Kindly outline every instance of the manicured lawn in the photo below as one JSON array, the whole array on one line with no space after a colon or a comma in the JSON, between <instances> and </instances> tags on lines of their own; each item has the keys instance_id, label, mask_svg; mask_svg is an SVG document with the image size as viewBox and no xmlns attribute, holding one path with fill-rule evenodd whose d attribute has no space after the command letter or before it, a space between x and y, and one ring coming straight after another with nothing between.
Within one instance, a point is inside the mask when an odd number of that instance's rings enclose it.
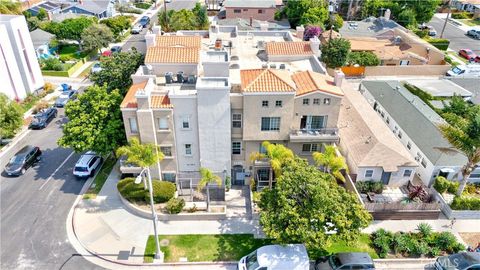
<instances>
[{"instance_id":1,"label":"manicured lawn","mask_svg":"<svg viewBox=\"0 0 480 270\"><path fill-rule=\"evenodd\" d=\"M86 57L88 54L88 52L83 52L77 53L78 49L78 45L74 45L70 44L72 45L62 45L59 50L59 55L64 57L68 56L75 59L80 59Z\"/></svg>"},{"instance_id":2,"label":"manicured lawn","mask_svg":"<svg viewBox=\"0 0 480 270\"><path fill-rule=\"evenodd\" d=\"M460 19L462 20L458 20L465 24L471 26L476 26L480 25L480 20L478 19Z\"/></svg>"},{"instance_id":3,"label":"manicured lawn","mask_svg":"<svg viewBox=\"0 0 480 270\"><path fill-rule=\"evenodd\" d=\"M186 257L190 262L211 261L237 261L242 257L262 246L273 243L268 239L255 239L252 234L222 234L220 235L163 235L159 236L161 243L161 249L165 256L165 262L178 262L181 257ZM335 241L328 250L328 253L349 252L368 252L372 258L379 258L376 252L371 246L370 236L367 234L362 234L358 242L351 246L346 245L343 241ZM144 262L152 262L155 249L155 243L153 235L150 235L147 241L144 258ZM162 247L162 241L168 240L168 245Z\"/></svg>"},{"instance_id":4,"label":"manicured lawn","mask_svg":"<svg viewBox=\"0 0 480 270\"><path fill-rule=\"evenodd\" d=\"M100 171L96 176L92 184L87 191L83 196L83 199L92 199L96 198L97 195L103 186L116 162L116 159L112 157L108 157L104 162Z\"/></svg>"},{"instance_id":5,"label":"manicured lawn","mask_svg":"<svg viewBox=\"0 0 480 270\"><path fill-rule=\"evenodd\" d=\"M201 261L236 261L247 254L260 247L272 243L267 239L255 239L252 234L223 234L219 235L163 235L159 236L160 242L164 239L169 241L168 246L160 247L165 256L165 262L178 262L181 257L186 257L190 262ZM150 235L147 242L144 259L145 262L152 262L155 249L155 243L153 235Z\"/></svg>"}]
</instances>

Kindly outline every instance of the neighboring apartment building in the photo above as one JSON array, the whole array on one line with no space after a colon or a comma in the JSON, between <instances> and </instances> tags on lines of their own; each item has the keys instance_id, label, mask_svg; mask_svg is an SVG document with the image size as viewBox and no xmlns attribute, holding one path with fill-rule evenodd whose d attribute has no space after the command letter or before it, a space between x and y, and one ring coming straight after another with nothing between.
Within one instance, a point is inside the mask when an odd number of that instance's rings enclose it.
<instances>
[{"instance_id":1,"label":"neighboring apartment building","mask_svg":"<svg viewBox=\"0 0 480 270\"><path fill-rule=\"evenodd\" d=\"M263 21L273 21L276 10L276 0L225 0L224 4L225 12L225 18L228 19L241 18L247 20L253 19Z\"/></svg>"},{"instance_id":2,"label":"neighboring apartment building","mask_svg":"<svg viewBox=\"0 0 480 270\"><path fill-rule=\"evenodd\" d=\"M3 83L0 92L6 94L9 98L17 100L23 99L29 94L43 87L44 82L39 65L37 61L36 53L29 33L26 21L24 16L10 15L0 15L0 80Z\"/></svg>"},{"instance_id":3,"label":"neighboring apartment building","mask_svg":"<svg viewBox=\"0 0 480 270\"><path fill-rule=\"evenodd\" d=\"M436 176L443 176L448 179L457 180L460 169L465 165L467 160L465 156L455 150L443 136L437 126L446 122L441 117L419 98L411 93L398 81L363 81L360 87L360 91L365 97L368 102L378 113L395 135L400 142L404 145L411 155L418 163L417 175L422 180L425 185L432 185ZM469 181L474 182L480 182L480 168L476 168L470 176Z\"/></svg>"},{"instance_id":4,"label":"neighboring apartment building","mask_svg":"<svg viewBox=\"0 0 480 270\"><path fill-rule=\"evenodd\" d=\"M380 181L384 184L391 187L399 187L413 180L415 172L418 166L416 161L410 155L400 142L397 141L395 137L360 93L347 84L343 89L346 97L342 100L338 124L340 139L340 151L346 159L350 175L354 181Z\"/></svg>"},{"instance_id":5,"label":"neighboring apartment building","mask_svg":"<svg viewBox=\"0 0 480 270\"><path fill-rule=\"evenodd\" d=\"M250 161L250 153L263 151L261 143L267 140L273 143L281 143L292 149L295 153L310 160L312 152L321 151L323 143L333 143L338 141L337 121L343 94L342 90L334 84L333 79L321 73L322 69L314 50L308 50L309 42L298 41L287 31L270 33L266 31L242 32L230 33L231 28L215 27L206 33L201 33L205 38L193 35L163 36L147 35L146 67L141 67L132 77L134 83L121 105L127 137L138 136L142 142L155 142L165 150L168 157L153 169L155 177L161 177L166 180L177 181L188 178L198 181L199 167L207 167L222 177L231 176L234 184L248 184L249 176L255 177L259 186L264 187L272 184L272 179L268 179L270 167L266 160ZM265 46L251 46L270 42L278 43L282 48L283 59L278 57L271 61ZM138 168L122 166L123 172L135 172ZM318 48L319 40L315 39L311 46Z\"/></svg>"}]
</instances>

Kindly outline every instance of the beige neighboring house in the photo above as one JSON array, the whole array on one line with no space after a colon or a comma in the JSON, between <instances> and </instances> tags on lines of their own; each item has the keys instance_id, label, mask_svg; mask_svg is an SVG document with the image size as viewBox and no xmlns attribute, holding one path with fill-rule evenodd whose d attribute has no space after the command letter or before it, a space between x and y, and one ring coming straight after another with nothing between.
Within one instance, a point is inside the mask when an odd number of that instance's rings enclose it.
<instances>
[{"instance_id":1,"label":"beige neighboring house","mask_svg":"<svg viewBox=\"0 0 480 270\"><path fill-rule=\"evenodd\" d=\"M350 87L344 87L345 97L342 101L338 123L340 138L340 149L342 154L345 158L350 169L350 175L354 181L365 181L369 180L380 181L386 185L393 187L398 187L407 183L413 179L418 164L409 153L406 149L396 138L360 93Z\"/></svg>"},{"instance_id":2,"label":"beige neighboring house","mask_svg":"<svg viewBox=\"0 0 480 270\"><path fill-rule=\"evenodd\" d=\"M132 76L133 84L121 106L127 138L138 137L143 142L157 143L167 153L165 159L152 169L156 177L175 182L180 186L186 181L195 186L199 179L199 167L207 167L223 178L231 175L233 184L248 185L251 177L256 179L259 189L271 185L269 162L265 160L251 161L249 157L254 152L265 151L261 146L262 141L284 144L300 156L311 161L311 152L324 150L323 145L338 142L339 138L337 124L343 92L326 73L311 46L317 47L319 40L304 42L292 36L289 31L237 31L232 34L232 27L214 26L207 32L196 36L197 32L181 32L175 36L164 36L146 35L147 46L146 66L142 66ZM123 161L121 168L123 173L134 173L141 169ZM192 50L192 54L177 53L179 48Z\"/></svg>"}]
</instances>

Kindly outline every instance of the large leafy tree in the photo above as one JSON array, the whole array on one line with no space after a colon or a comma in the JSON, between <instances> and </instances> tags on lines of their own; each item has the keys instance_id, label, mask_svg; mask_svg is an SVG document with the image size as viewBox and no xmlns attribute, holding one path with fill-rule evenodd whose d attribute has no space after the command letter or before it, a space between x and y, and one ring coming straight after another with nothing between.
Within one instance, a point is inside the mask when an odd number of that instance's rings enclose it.
<instances>
[{"instance_id":1,"label":"large leafy tree","mask_svg":"<svg viewBox=\"0 0 480 270\"><path fill-rule=\"evenodd\" d=\"M283 166L283 173L278 179L276 186L272 189L263 190L259 205L261 209L260 222L267 237L274 239L280 244L295 243L304 243L310 251L316 255L324 253L326 248L335 240L343 240L353 244L360 234L361 230L369 225L371 218L370 214L361 206L354 195L338 185L327 175L318 170L313 166L308 165L308 161L298 158L287 160ZM336 234L330 234L333 230Z\"/></svg>"},{"instance_id":2,"label":"large leafy tree","mask_svg":"<svg viewBox=\"0 0 480 270\"><path fill-rule=\"evenodd\" d=\"M460 196L465 188L468 179L473 170L477 167L480 162L480 105L473 106L468 104L457 96L452 103L452 105L445 108L446 112L442 114L443 117L448 123L439 126L443 135L456 149L467 157L467 163L462 167L460 176L461 176L460 184L456 194Z\"/></svg>"},{"instance_id":3,"label":"large leafy tree","mask_svg":"<svg viewBox=\"0 0 480 270\"><path fill-rule=\"evenodd\" d=\"M337 68L345 65L348 55L350 51L350 42L343 38L338 38L327 41L329 42L326 45L322 46L322 51L321 60L330 68Z\"/></svg>"},{"instance_id":4,"label":"large leafy tree","mask_svg":"<svg viewBox=\"0 0 480 270\"><path fill-rule=\"evenodd\" d=\"M202 167L200 170L201 178L197 186L197 190L200 191L204 188L206 188L206 192L207 196L206 200L207 206L207 212L210 212L210 201L209 184L211 184L215 183L219 186L221 186L222 182L221 178L213 173L211 170Z\"/></svg>"},{"instance_id":5,"label":"large leafy tree","mask_svg":"<svg viewBox=\"0 0 480 270\"><path fill-rule=\"evenodd\" d=\"M348 173L348 167L344 158L344 157L337 155L337 151L335 146L331 145L326 145L324 152L314 152L312 155L315 162L317 166L322 166L324 172L327 172L340 181L345 182L345 178L341 172L341 170L346 170Z\"/></svg>"},{"instance_id":6,"label":"large leafy tree","mask_svg":"<svg viewBox=\"0 0 480 270\"><path fill-rule=\"evenodd\" d=\"M197 23L195 15L191 10L183 9L172 14L172 15L169 19L169 23L171 28L173 31L182 30L194 30L198 27L196 27Z\"/></svg>"},{"instance_id":7,"label":"large leafy tree","mask_svg":"<svg viewBox=\"0 0 480 270\"><path fill-rule=\"evenodd\" d=\"M196 25L197 29L208 29L209 24L207 12L207 8L199 3L197 2L192 10L192 11L196 18Z\"/></svg>"},{"instance_id":8,"label":"large leafy tree","mask_svg":"<svg viewBox=\"0 0 480 270\"><path fill-rule=\"evenodd\" d=\"M150 143L148 144L141 144L135 136L130 139L129 145L119 147L116 151L118 157L123 155L127 157L127 162L135 164L143 168L150 167L164 159L164 155L161 151L159 146Z\"/></svg>"},{"instance_id":9,"label":"large leafy tree","mask_svg":"<svg viewBox=\"0 0 480 270\"><path fill-rule=\"evenodd\" d=\"M92 24L82 32L82 37L84 49L90 51L97 51L102 48L108 46L110 42L114 40L113 34L109 27L105 25L101 24Z\"/></svg>"},{"instance_id":10,"label":"large leafy tree","mask_svg":"<svg viewBox=\"0 0 480 270\"><path fill-rule=\"evenodd\" d=\"M74 40L78 42L81 47L82 43L82 35L83 31L96 22L96 18L90 18L82 16L82 17L67 19L59 23L57 22L51 22L42 26L44 30L53 34L57 36L55 37L60 40L64 39L65 40Z\"/></svg>"},{"instance_id":11,"label":"large leafy tree","mask_svg":"<svg viewBox=\"0 0 480 270\"><path fill-rule=\"evenodd\" d=\"M347 62L348 64L353 65L357 64L361 66L376 66L380 65L381 61L373 52L350 52L347 57Z\"/></svg>"},{"instance_id":12,"label":"large leafy tree","mask_svg":"<svg viewBox=\"0 0 480 270\"><path fill-rule=\"evenodd\" d=\"M23 111L21 107L17 103L13 101L8 99L6 95L0 92L0 144L3 138L9 138L13 137L18 129L22 126L23 122Z\"/></svg>"},{"instance_id":13,"label":"large leafy tree","mask_svg":"<svg viewBox=\"0 0 480 270\"><path fill-rule=\"evenodd\" d=\"M323 24L328 18L328 12L326 8L325 1L321 0L298 0L296 1L288 1L282 13L287 17L292 27L295 27L302 24Z\"/></svg>"},{"instance_id":14,"label":"large leafy tree","mask_svg":"<svg viewBox=\"0 0 480 270\"><path fill-rule=\"evenodd\" d=\"M430 21L434 14L437 7L441 4L441 0L364 0L362 5L361 14L363 18L370 16L379 17L381 9L382 10L390 9L393 19L405 26L414 24L415 22L422 23Z\"/></svg>"},{"instance_id":15,"label":"large leafy tree","mask_svg":"<svg viewBox=\"0 0 480 270\"><path fill-rule=\"evenodd\" d=\"M74 152L82 152L91 150L103 155L114 151L120 145L125 144L125 137L124 128L121 115L120 106L122 98L118 90L108 91L105 86L90 86L79 96L77 100L69 102L66 106L65 113L69 120L63 127L63 135L58 142L60 146L73 148Z\"/></svg>"},{"instance_id":16,"label":"large leafy tree","mask_svg":"<svg viewBox=\"0 0 480 270\"><path fill-rule=\"evenodd\" d=\"M116 38L119 36L121 32L127 29L131 26L131 22L128 16L117 16L105 19L104 19L99 23L104 24L110 28Z\"/></svg>"},{"instance_id":17,"label":"large leafy tree","mask_svg":"<svg viewBox=\"0 0 480 270\"><path fill-rule=\"evenodd\" d=\"M134 50L130 52L123 52L114 54L110 57L102 58L101 64L102 70L90 75L90 79L98 85L106 85L108 92L118 88L120 94L124 96L132 83L131 76L143 62L143 55Z\"/></svg>"}]
</instances>

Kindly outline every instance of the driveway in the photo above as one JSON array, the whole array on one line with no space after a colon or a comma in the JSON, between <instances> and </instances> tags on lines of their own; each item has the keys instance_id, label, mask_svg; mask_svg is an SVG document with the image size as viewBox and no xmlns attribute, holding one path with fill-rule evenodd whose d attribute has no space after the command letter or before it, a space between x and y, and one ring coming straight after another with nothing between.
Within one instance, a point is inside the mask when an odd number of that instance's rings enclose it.
<instances>
[{"instance_id":1,"label":"driveway","mask_svg":"<svg viewBox=\"0 0 480 270\"><path fill-rule=\"evenodd\" d=\"M466 35L466 32L449 22L448 22L444 32L443 38L449 39L450 41L449 49L453 50L453 51L457 52L461 49L466 48L472 49L474 51L478 54L480 53L480 41L472 38ZM428 24L433 26L436 30L438 34L437 37L439 37L445 21L444 20L434 16Z\"/></svg>"}]
</instances>

